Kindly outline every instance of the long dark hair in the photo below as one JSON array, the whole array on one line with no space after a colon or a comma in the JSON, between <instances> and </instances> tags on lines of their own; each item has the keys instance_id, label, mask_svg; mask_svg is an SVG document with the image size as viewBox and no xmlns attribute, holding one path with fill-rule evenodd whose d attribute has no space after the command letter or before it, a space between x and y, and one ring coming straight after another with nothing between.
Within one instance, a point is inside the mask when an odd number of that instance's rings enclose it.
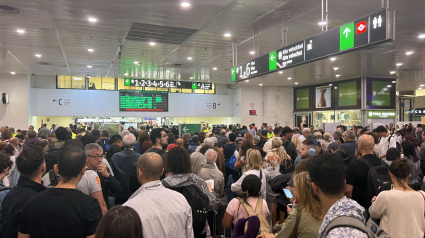
<instances>
[{"instance_id":1,"label":"long dark hair","mask_svg":"<svg viewBox=\"0 0 425 238\"><path fill-rule=\"evenodd\" d=\"M248 140L245 140L242 145L241 147L240 156L243 157L241 156L246 156L248 150L254 148L254 143L253 145L252 141Z\"/></svg>"},{"instance_id":2,"label":"long dark hair","mask_svg":"<svg viewBox=\"0 0 425 238\"><path fill-rule=\"evenodd\" d=\"M415 163L419 161L419 159L416 154L415 148L413 143L409 141L403 141L401 144L402 150L403 148L403 153L406 158L412 158Z\"/></svg>"},{"instance_id":3,"label":"long dark hair","mask_svg":"<svg viewBox=\"0 0 425 238\"><path fill-rule=\"evenodd\" d=\"M410 166L408 161L404 158L402 159L397 159L391 163L390 167L390 171L396 178L396 179L403 188L406 189L409 187L405 186L404 187L404 183L402 181L409 179L410 173Z\"/></svg>"},{"instance_id":4,"label":"long dark hair","mask_svg":"<svg viewBox=\"0 0 425 238\"><path fill-rule=\"evenodd\" d=\"M100 222L97 228L95 235L96 238L143 238L143 233L142 224L139 216L137 212L132 208L127 206L120 206L115 206L107 212Z\"/></svg>"},{"instance_id":5,"label":"long dark hair","mask_svg":"<svg viewBox=\"0 0 425 238\"><path fill-rule=\"evenodd\" d=\"M249 197L260 197L261 185L261 179L257 176L253 174L250 174L245 177L241 185L243 193L241 195L237 195L237 197L241 197L249 206L249 202L248 204L247 199ZM240 203L239 206L241 205ZM238 209L237 212L239 209L238 207Z\"/></svg>"}]
</instances>

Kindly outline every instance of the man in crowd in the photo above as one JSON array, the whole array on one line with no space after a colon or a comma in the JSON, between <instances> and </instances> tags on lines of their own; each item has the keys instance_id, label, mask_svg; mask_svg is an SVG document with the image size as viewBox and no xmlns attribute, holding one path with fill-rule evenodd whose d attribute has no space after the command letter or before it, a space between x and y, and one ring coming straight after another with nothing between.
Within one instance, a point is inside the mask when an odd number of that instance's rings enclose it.
<instances>
[{"instance_id":1,"label":"man in crowd","mask_svg":"<svg viewBox=\"0 0 425 238\"><path fill-rule=\"evenodd\" d=\"M342 138L343 133L339 130L336 130L333 135L334 141L330 143L326 149L326 153L331 153L335 152L338 148L339 137L340 138Z\"/></svg>"},{"instance_id":2,"label":"man in crowd","mask_svg":"<svg viewBox=\"0 0 425 238\"><path fill-rule=\"evenodd\" d=\"M172 133L168 133L167 136L168 136L167 143L168 145L166 151L167 151L177 146L176 143L175 135Z\"/></svg>"},{"instance_id":3,"label":"man in crowd","mask_svg":"<svg viewBox=\"0 0 425 238\"><path fill-rule=\"evenodd\" d=\"M15 158L18 157L22 150L22 148L20 144L19 138L15 137L14 137L10 139L9 143L13 146L15 150L15 155L14 153Z\"/></svg>"},{"instance_id":4,"label":"man in crowd","mask_svg":"<svg viewBox=\"0 0 425 238\"><path fill-rule=\"evenodd\" d=\"M16 166L20 173L20 176L18 182L18 186L14 188L7 194L2 203L2 237L7 238L17 238L19 223L22 217L22 208L26 205L28 201L41 191L45 190L45 187L41 183L41 179L46 170L44 159L44 153L43 148L36 146L32 146L22 152L16 159Z\"/></svg>"},{"instance_id":5,"label":"man in crowd","mask_svg":"<svg viewBox=\"0 0 425 238\"><path fill-rule=\"evenodd\" d=\"M263 151L267 153L271 151L272 149L272 142L274 138L279 138L277 139L281 140L280 135L281 137L282 128L280 127L276 127L273 132L274 137L268 139L268 140L263 147Z\"/></svg>"},{"instance_id":6,"label":"man in crowd","mask_svg":"<svg viewBox=\"0 0 425 238\"><path fill-rule=\"evenodd\" d=\"M40 128L38 135L39 137L44 136L46 136L46 139L50 133L50 131L47 127L47 124L43 124L42 127L43 128Z\"/></svg>"},{"instance_id":7,"label":"man in crowd","mask_svg":"<svg viewBox=\"0 0 425 238\"><path fill-rule=\"evenodd\" d=\"M359 138L358 143L358 147L362 157L361 159L357 159L351 162L348 166L346 170L346 184L345 195L349 198L351 198L367 209L371 206L371 200L366 194L367 181L369 169L368 165L361 160L365 160L374 166L379 166L383 161L375 156L373 152L373 149L375 145L373 136L368 135L364 135Z\"/></svg>"},{"instance_id":8,"label":"man in crowd","mask_svg":"<svg viewBox=\"0 0 425 238\"><path fill-rule=\"evenodd\" d=\"M223 149L225 161L225 183L227 184L228 177L232 172L232 171L229 166L229 161L232 156L234 153L237 147L237 144L235 143L236 139L236 135L232 133L230 133L228 137L229 137L229 142L223 146Z\"/></svg>"},{"instance_id":9,"label":"man in crowd","mask_svg":"<svg viewBox=\"0 0 425 238\"><path fill-rule=\"evenodd\" d=\"M213 191L217 198L222 198L224 195L224 176L222 172L215 166L215 164L217 157L217 152L212 149L208 149L205 154L206 160L207 158L206 163L203 167L201 171L198 175L204 180L214 180L214 184Z\"/></svg>"},{"instance_id":10,"label":"man in crowd","mask_svg":"<svg viewBox=\"0 0 425 238\"><path fill-rule=\"evenodd\" d=\"M379 138L380 136L380 141L381 149L380 158L384 159L385 162L386 160L386 154L388 149L391 148L396 148L397 146L397 140L394 136L390 136L387 130L384 126L378 126L376 129L376 133L377 131Z\"/></svg>"},{"instance_id":11,"label":"man in crowd","mask_svg":"<svg viewBox=\"0 0 425 238\"><path fill-rule=\"evenodd\" d=\"M147 153L151 153L151 152L159 154L163 159L165 161L166 156L166 152L162 149L168 144L168 137L164 129L160 128L156 128L151 131L150 138L153 144L154 145L145 152Z\"/></svg>"},{"instance_id":12,"label":"man in crowd","mask_svg":"<svg viewBox=\"0 0 425 238\"><path fill-rule=\"evenodd\" d=\"M259 133L260 137L260 144L259 142L258 147L263 148L267 141L267 133L268 133L266 129L260 129Z\"/></svg>"},{"instance_id":13,"label":"man in crowd","mask_svg":"<svg viewBox=\"0 0 425 238\"><path fill-rule=\"evenodd\" d=\"M302 130L302 134L299 138L300 143L302 144L303 141L309 136L311 132L309 128L305 128Z\"/></svg>"},{"instance_id":14,"label":"man in crowd","mask_svg":"<svg viewBox=\"0 0 425 238\"><path fill-rule=\"evenodd\" d=\"M54 124L52 124L51 133L55 133L56 129L56 125Z\"/></svg>"},{"instance_id":15,"label":"man in crowd","mask_svg":"<svg viewBox=\"0 0 425 238\"><path fill-rule=\"evenodd\" d=\"M273 134L273 129L271 125L268 126L267 135L267 139L269 139L275 137L274 132Z\"/></svg>"},{"instance_id":16,"label":"man in crowd","mask_svg":"<svg viewBox=\"0 0 425 238\"><path fill-rule=\"evenodd\" d=\"M46 164L46 170L48 171L52 169L53 169L54 164L58 163L57 162L57 158L60 151L60 150L65 143L67 139L68 135L68 131L64 127L60 127L56 129L55 134L58 141L53 144L53 145L46 154L45 156Z\"/></svg>"},{"instance_id":17,"label":"man in crowd","mask_svg":"<svg viewBox=\"0 0 425 238\"><path fill-rule=\"evenodd\" d=\"M102 217L102 212L97 200L76 190L77 185L85 172L86 168L86 156L81 148L74 147L67 147L62 150L58 158L58 162L55 166L56 173L59 174L59 182L56 187L41 192L33 197L24 208L22 212L22 218L19 225L19 237L25 238L34 237L62 237L65 235L76 237L93 237L99 222Z\"/></svg>"},{"instance_id":18,"label":"man in crowd","mask_svg":"<svg viewBox=\"0 0 425 238\"><path fill-rule=\"evenodd\" d=\"M121 204L125 203L130 196L130 189L129 185L130 173L133 163L137 161L140 155L133 150L136 140L135 136L132 134L128 134L123 137L123 143L125 148L124 150L113 155L111 159L111 166L113 171L116 178L122 185L122 189L120 193L115 193L116 204Z\"/></svg>"},{"instance_id":19,"label":"man in crowd","mask_svg":"<svg viewBox=\"0 0 425 238\"><path fill-rule=\"evenodd\" d=\"M339 149L343 149L349 156L351 160L351 162L355 160L356 160L355 153L356 147L357 149L356 135L354 131L350 130L343 132L343 138L345 142L346 143L341 144L339 148Z\"/></svg>"},{"instance_id":20,"label":"man in crowd","mask_svg":"<svg viewBox=\"0 0 425 238\"><path fill-rule=\"evenodd\" d=\"M292 142L291 141L292 136L294 131L289 127L287 126L282 129L282 145L285 149L287 154L291 157L292 161L295 161L296 158L298 153L297 154L297 149L295 144Z\"/></svg>"},{"instance_id":21,"label":"man in crowd","mask_svg":"<svg viewBox=\"0 0 425 238\"><path fill-rule=\"evenodd\" d=\"M102 163L103 149L99 144L95 143L91 143L84 146L84 151L86 155L87 170L91 170L97 173L100 180L101 187L104 200L106 202L108 201L109 189L113 193L120 193L122 188L121 183L112 175L110 170L108 169L106 165ZM108 210L111 204L107 203Z\"/></svg>"},{"instance_id":22,"label":"man in crowd","mask_svg":"<svg viewBox=\"0 0 425 238\"><path fill-rule=\"evenodd\" d=\"M297 164L302 160L304 160L314 156L315 155L315 151L311 150L313 151L308 151L314 147L314 139L307 138L309 139L304 140L301 146L300 154L298 156L295 160L294 164L295 168Z\"/></svg>"},{"instance_id":23,"label":"man in crowd","mask_svg":"<svg viewBox=\"0 0 425 238\"><path fill-rule=\"evenodd\" d=\"M109 131L106 129L105 129L101 131L100 138L98 143L103 145L107 150L110 148L109 141Z\"/></svg>"},{"instance_id":24,"label":"man in crowd","mask_svg":"<svg viewBox=\"0 0 425 238\"><path fill-rule=\"evenodd\" d=\"M37 133L35 131L32 131L28 132L28 137L29 139L25 141L24 146L23 144L23 149L26 149L27 148L35 145L38 144L39 141L37 137Z\"/></svg>"},{"instance_id":25,"label":"man in crowd","mask_svg":"<svg viewBox=\"0 0 425 238\"><path fill-rule=\"evenodd\" d=\"M28 131L34 131L34 126L31 125L31 127L30 125Z\"/></svg>"},{"instance_id":26,"label":"man in crowd","mask_svg":"<svg viewBox=\"0 0 425 238\"><path fill-rule=\"evenodd\" d=\"M218 143L217 141L217 147L221 148L228 142L228 138L226 136L226 132L228 132L224 129L223 128L220 132L220 135L217 139Z\"/></svg>"},{"instance_id":27,"label":"man in crowd","mask_svg":"<svg viewBox=\"0 0 425 238\"><path fill-rule=\"evenodd\" d=\"M164 161L157 153L147 152L140 157L137 162L138 174L138 180L142 185L129 199L124 205L131 207L138 213L142 222L143 232L143 237L155 237L172 238L176 237L183 238L185 237L190 238L194 238L192 223L192 211L184 196L179 193L166 188L161 183L160 178L164 170Z\"/></svg>"},{"instance_id":28,"label":"man in crowd","mask_svg":"<svg viewBox=\"0 0 425 238\"><path fill-rule=\"evenodd\" d=\"M195 134L192 138L192 144L188 149L190 153L196 152L195 151L196 149L199 145L198 136L196 135Z\"/></svg>"},{"instance_id":29,"label":"man in crowd","mask_svg":"<svg viewBox=\"0 0 425 238\"><path fill-rule=\"evenodd\" d=\"M327 154L325 155L319 155L312 158L308 161L308 170L313 192L320 202L322 209L326 214L319 230L318 238L326 238L349 237L366 238L369 236L361 231L354 228L341 226L330 230L328 234L323 234L327 227L336 217L347 216L356 218L364 223L365 219L363 215L364 208L354 201L344 196L345 180L345 166L342 159L335 154Z\"/></svg>"},{"instance_id":30,"label":"man in crowd","mask_svg":"<svg viewBox=\"0 0 425 238\"><path fill-rule=\"evenodd\" d=\"M249 126L248 133L249 131L252 135L256 135L256 130L254 129L252 124L250 124Z\"/></svg>"},{"instance_id":31,"label":"man in crowd","mask_svg":"<svg viewBox=\"0 0 425 238\"><path fill-rule=\"evenodd\" d=\"M299 138L301 136L300 131L301 130L297 127L294 127L293 130L294 132L292 138L296 137Z\"/></svg>"},{"instance_id":32,"label":"man in crowd","mask_svg":"<svg viewBox=\"0 0 425 238\"><path fill-rule=\"evenodd\" d=\"M309 128L311 133L314 133L314 126L312 125L311 124Z\"/></svg>"}]
</instances>

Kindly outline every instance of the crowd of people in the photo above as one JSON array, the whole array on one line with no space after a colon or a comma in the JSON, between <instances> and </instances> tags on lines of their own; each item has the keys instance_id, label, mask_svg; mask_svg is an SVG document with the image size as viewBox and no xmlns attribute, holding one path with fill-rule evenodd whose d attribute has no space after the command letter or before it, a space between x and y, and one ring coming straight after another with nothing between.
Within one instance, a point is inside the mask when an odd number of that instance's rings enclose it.
<instances>
[{"instance_id":1,"label":"crowd of people","mask_svg":"<svg viewBox=\"0 0 425 238\"><path fill-rule=\"evenodd\" d=\"M340 125L332 133L304 124L301 128L266 124L259 126L224 125L211 128L207 125L193 135L186 133L179 135L178 126L157 128L126 128L122 123L118 134L111 135L107 129L100 130L80 125L61 127L42 125L37 132L32 125L26 130L16 130L11 127L0 127L0 237L49 237L152 238L231 237L276 237L280 238L311 237L327 238L352 237L425 237L425 131L421 125L386 126L370 127Z\"/></svg>"}]
</instances>

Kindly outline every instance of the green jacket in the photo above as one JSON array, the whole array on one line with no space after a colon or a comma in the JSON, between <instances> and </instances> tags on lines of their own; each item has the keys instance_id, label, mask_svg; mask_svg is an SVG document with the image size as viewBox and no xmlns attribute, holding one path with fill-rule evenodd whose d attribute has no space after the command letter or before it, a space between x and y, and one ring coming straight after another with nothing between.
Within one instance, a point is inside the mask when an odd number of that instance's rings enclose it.
<instances>
[{"instance_id":1,"label":"green jacket","mask_svg":"<svg viewBox=\"0 0 425 238\"><path fill-rule=\"evenodd\" d=\"M297 238L318 238L318 232L322 224L322 220L317 220L313 218L310 214L303 211L298 227ZM301 204L296 204L293 208L289 213L287 218L283 224L282 228L275 238L289 238L292 232L296 222L296 217L298 210L302 208Z\"/></svg>"}]
</instances>

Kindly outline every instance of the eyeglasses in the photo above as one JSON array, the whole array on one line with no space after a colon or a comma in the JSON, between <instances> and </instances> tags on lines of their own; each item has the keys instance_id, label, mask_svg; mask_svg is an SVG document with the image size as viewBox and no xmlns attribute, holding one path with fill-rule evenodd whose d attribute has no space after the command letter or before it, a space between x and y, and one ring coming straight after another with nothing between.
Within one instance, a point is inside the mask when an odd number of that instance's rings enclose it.
<instances>
[{"instance_id":1,"label":"eyeglasses","mask_svg":"<svg viewBox=\"0 0 425 238\"><path fill-rule=\"evenodd\" d=\"M89 157L97 159L102 158L102 155L95 155L97 156L88 155Z\"/></svg>"}]
</instances>

